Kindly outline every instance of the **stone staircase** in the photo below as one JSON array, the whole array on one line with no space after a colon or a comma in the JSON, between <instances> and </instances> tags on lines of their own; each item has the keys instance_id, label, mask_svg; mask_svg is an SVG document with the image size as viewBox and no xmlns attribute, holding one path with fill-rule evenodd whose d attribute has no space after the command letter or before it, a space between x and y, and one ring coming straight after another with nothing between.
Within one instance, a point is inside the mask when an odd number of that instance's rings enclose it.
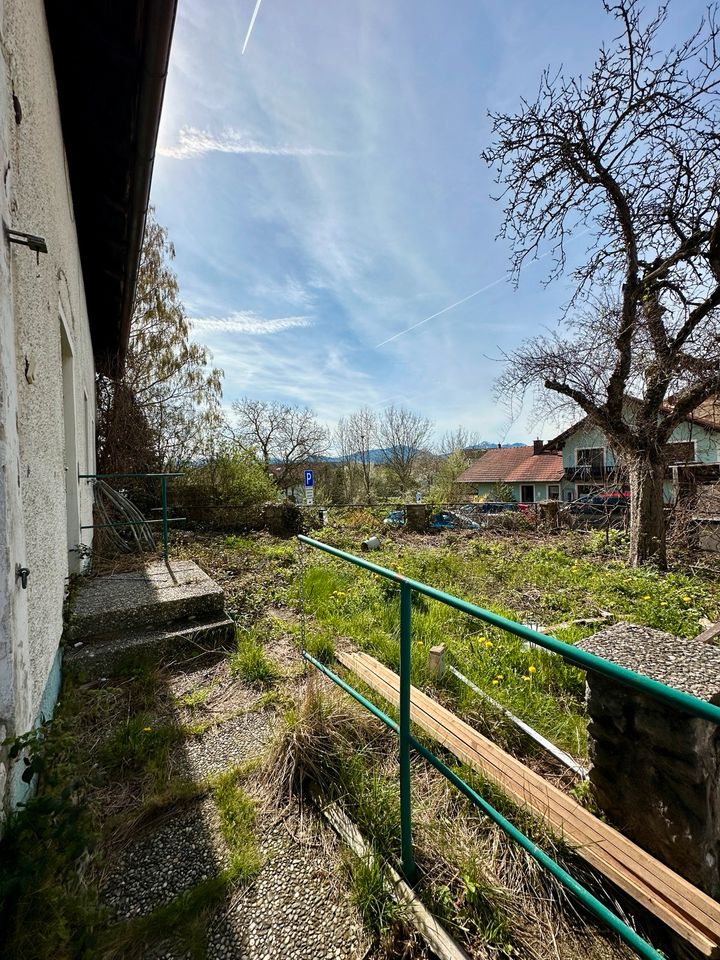
<instances>
[{"instance_id":1,"label":"stone staircase","mask_svg":"<svg viewBox=\"0 0 720 960\"><path fill-rule=\"evenodd\" d=\"M187 649L207 650L233 642L235 623L224 613L224 594L222 588L192 561L170 561L171 573L163 562L149 562L140 569L81 581L74 603L64 658L66 667L73 667L90 676L97 676L110 671L121 658L130 652L143 653L152 651L163 657L186 653Z\"/></svg>"}]
</instances>

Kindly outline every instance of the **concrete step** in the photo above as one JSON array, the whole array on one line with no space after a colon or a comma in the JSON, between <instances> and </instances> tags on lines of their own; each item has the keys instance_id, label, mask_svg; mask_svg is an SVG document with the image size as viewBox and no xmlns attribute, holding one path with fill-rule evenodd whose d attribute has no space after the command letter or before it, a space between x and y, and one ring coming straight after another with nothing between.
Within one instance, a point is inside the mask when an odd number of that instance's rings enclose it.
<instances>
[{"instance_id":1,"label":"concrete step","mask_svg":"<svg viewBox=\"0 0 720 960\"><path fill-rule=\"evenodd\" d=\"M75 670L91 678L110 675L121 660L128 654L151 654L159 660L184 656L191 650L203 651L231 645L234 640L236 625L232 618L222 615L176 625L172 628L160 629L154 628L128 629L120 635L87 643L77 640L78 646L68 645L64 652L64 668Z\"/></svg>"},{"instance_id":2,"label":"concrete step","mask_svg":"<svg viewBox=\"0 0 720 960\"><path fill-rule=\"evenodd\" d=\"M195 562L171 560L172 576L163 562L154 561L137 570L81 580L74 604L69 633L70 642L100 642L116 638L128 631L166 627L191 619L221 619L224 615L224 592Z\"/></svg>"}]
</instances>

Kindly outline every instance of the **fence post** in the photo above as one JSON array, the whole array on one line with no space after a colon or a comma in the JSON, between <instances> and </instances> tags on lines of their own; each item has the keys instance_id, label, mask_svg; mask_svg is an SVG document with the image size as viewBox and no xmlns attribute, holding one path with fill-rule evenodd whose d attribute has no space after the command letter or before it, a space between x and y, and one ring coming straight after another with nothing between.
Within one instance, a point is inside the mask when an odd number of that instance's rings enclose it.
<instances>
[{"instance_id":1,"label":"fence post","mask_svg":"<svg viewBox=\"0 0 720 960\"><path fill-rule=\"evenodd\" d=\"M161 479L162 513L163 556L166 563L168 562L168 509L167 486L167 476L163 475Z\"/></svg>"},{"instance_id":2,"label":"fence post","mask_svg":"<svg viewBox=\"0 0 720 960\"><path fill-rule=\"evenodd\" d=\"M413 855L412 830L410 748L411 637L412 589L408 584L403 582L400 586L400 713L399 735L400 769L401 847L403 871L406 881L413 883L417 874Z\"/></svg>"}]
</instances>

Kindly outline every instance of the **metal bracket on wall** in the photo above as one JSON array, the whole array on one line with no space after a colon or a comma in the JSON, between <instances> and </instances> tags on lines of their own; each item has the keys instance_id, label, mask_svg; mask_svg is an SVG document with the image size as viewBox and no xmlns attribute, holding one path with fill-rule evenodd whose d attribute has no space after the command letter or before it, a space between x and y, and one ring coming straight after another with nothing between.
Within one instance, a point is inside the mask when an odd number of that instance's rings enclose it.
<instances>
[{"instance_id":1,"label":"metal bracket on wall","mask_svg":"<svg viewBox=\"0 0 720 960\"><path fill-rule=\"evenodd\" d=\"M47 254L48 250L46 241L43 237L10 229L6 229L6 233L9 242L26 246L35 251L39 263L39 253Z\"/></svg>"}]
</instances>

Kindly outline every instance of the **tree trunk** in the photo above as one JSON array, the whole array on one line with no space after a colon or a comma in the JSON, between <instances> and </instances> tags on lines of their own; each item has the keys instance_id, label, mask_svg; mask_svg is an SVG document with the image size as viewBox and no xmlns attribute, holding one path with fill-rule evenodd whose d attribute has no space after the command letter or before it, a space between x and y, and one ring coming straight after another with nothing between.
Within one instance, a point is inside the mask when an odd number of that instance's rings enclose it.
<instances>
[{"instance_id":1,"label":"tree trunk","mask_svg":"<svg viewBox=\"0 0 720 960\"><path fill-rule=\"evenodd\" d=\"M634 454L629 460L628 468L631 492L630 527L630 552L629 561L631 566L640 566L646 563L654 563L662 569L666 567L666 539L665 518L663 506L663 484L665 473L665 465L660 458L651 459L645 454Z\"/></svg>"}]
</instances>

